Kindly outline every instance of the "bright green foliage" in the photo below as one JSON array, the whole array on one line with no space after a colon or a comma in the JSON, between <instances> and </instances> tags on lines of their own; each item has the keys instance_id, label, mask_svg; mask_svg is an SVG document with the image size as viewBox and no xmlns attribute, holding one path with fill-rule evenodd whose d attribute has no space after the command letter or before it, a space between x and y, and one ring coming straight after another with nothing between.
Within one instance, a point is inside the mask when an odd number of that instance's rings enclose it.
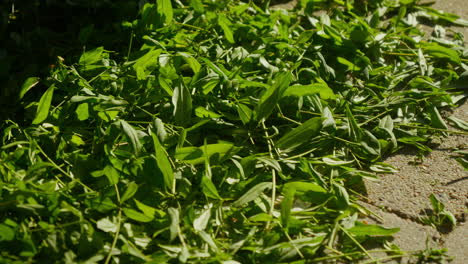
<instances>
[{"instance_id":1,"label":"bright green foliage","mask_svg":"<svg viewBox=\"0 0 468 264\"><path fill-rule=\"evenodd\" d=\"M430 150L425 144L432 135L448 131L440 110L443 106L454 106L458 98L450 83L466 80L466 55L461 36L424 38L414 25L419 16L461 24L462 20L415 4L419 1L331 1L301 0L295 11L267 10L268 1L159 1L143 4L138 19L121 23L132 30L132 44L124 55L100 47L86 50L74 65L71 58L60 62L47 79L29 78L18 92L25 110L25 120L11 120L1 123L0 179L0 263L318 263L324 260L355 263L370 256L363 246L370 239L382 242L399 230L364 224L357 218L366 211L357 204L355 195L363 178L375 178L374 172L395 172L394 168L381 162L382 158L405 146L413 146L423 151ZM40 98L30 99L30 89L48 87ZM451 122L466 129L466 121L450 118ZM448 215L434 198L440 217ZM466 167L466 155L459 160Z\"/></svg>"}]
</instances>

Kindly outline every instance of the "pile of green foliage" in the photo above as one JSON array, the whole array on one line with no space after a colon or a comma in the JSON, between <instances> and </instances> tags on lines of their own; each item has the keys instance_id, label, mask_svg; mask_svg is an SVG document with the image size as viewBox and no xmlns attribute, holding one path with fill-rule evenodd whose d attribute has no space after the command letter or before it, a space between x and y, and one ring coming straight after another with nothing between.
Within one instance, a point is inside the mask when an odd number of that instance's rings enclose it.
<instances>
[{"instance_id":1,"label":"pile of green foliage","mask_svg":"<svg viewBox=\"0 0 468 264\"><path fill-rule=\"evenodd\" d=\"M429 151L425 144L432 136L447 133L447 126L439 112L440 107L453 106L464 97L449 85L468 76L462 35L447 36L443 27L437 27L431 38L427 37L415 26L423 19L438 23L467 23L454 16L438 12L413 0L350 1L300 0L295 10L267 10L268 3L257 6L253 2L192 0L188 1L162 0L142 5L138 19L121 23L122 31L132 32L125 49L100 47L83 52L77 62L61 57L47 78L29 77L16 95L24 111L24 120L6 120L1 124L0 175L0 262L5 263L240 263L299 263L326 261L355 261L373 256L365 245L370 242L382 244L398 230L364 223L358 217L369 213L356 202L364 178L376 179L374 173L394 172L394 168L381 162L381 158L406 145ZM405 254L394 245L387 248L391 258ZM48 88L37 98L30 96L40 86Z\"/></svg>"}]
</instances>

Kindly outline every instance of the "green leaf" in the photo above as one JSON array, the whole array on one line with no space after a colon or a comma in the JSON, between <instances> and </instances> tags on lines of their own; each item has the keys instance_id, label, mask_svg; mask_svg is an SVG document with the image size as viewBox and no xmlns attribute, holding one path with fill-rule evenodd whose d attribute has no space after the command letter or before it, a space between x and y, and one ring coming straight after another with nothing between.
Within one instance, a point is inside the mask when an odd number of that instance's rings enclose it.
<instances>
[{"instance_id":1,"label":"green leaf","mask_svg":"<svg viewBox=\"0 0 468 264\"><path fill-rule=\"evenodd\" d=\"M296 190L297 189L292 186L288 187L283 188L283 195L284 197L282 202L281 203L281 222L283 226L283 228L288 229L289 227L289 223L291 212L295 197Z\"/></svg>"},{"instance_id":2,"label":"green leaf","mask_svg":"<svg viewBox=\"0 0 468 264\"><path fill-rule=\"evenodd\" d=\"M370 169L375 172L382 173L395 173L399 171L394 167L388 164L384 163L383 163L378 162L370 166Z\"/></svg>"},{"instance_id":3,"label":"green leaf","mask_svg":"<svg viewBox=\"0 0 468 264\"><path fill-rule=\"evenodd\" d=\"M218 251L218 247L217 247L212 235L203 230L202 230L200 231L199 231L198 235L209 245L212 250L217 251ZM226 262L223 262L223 264L226 264Z\"/></svg>"},{"instance_id":4,"label":"green leaf","mask_svg":"<svg viewBox=\"0 0 468 264\"><path fill-rule=\"evenodd\" d=\"M197 147L185 147L177 149L175 154L175 158L184 162L192 164L199 164L204 163L205 159L205 154L208 158L216 155L219 160L224 160L230 157L235 154L239 150L233 144L229 143L220 143L218 144L207 144L205 148L205 146L199 148Z\"/></svg>"},{"instance_id":5,"label":"green leaf","mask_svg":"<svg viewBox=\"0 0 468 264\"><path fill-rule=\"evenodd\" d=\"M162 50L158 49L156 50L151 50L143 56L137 59L133 66L133 67L136 72L137 78L138 80L142 80L146 79L149 74L154 70L156 69L159 63L158 62L159 55L161 54Z\"/></svg>"},{"instance_id":6,"label":"green leaf","mask_svg":"<svg viewBox=\"0 0 468 264\"><path fill-rule=\"evenodd\" d=\"M316 183L308 182L287 182L283 187L282 193L284 197L281 203L281 221L285 229L289 227L291 211L294 201L297 196L302 198L300 200L313 202L316 204L320 203L328 198L327 191Z\"/></svg>"},{"instance_id":7,"label":"green leaf","mask_svg":"<svg viewBox=\"0 0 468 264\"><path fill-rule=\"evenodd\" d=\"M179 52L178 55L181 55L193 71L195 74L198 73L201 69L201 65L194 57L187 53L183 52Z\"/></svg>"},{"instance_id":8,"label":"green leaf","mask_svg":"<svg viewBox=\"0 0 468 264\"><path fill-rule=\"evenodd\" d=\"M104 51L104 49L103 47L99 47L97 48L83 53L79 60L79 64L86 69L88 68L88 66L96 63L102 60L102 55Z\"/></svg>"},{"instance_id":9,"label":"green leaf","mask_svg":"<svg viewBox=\"0 0 468 264\"><path fill-rule=\"evenodd\" d=\"M388 115L385 116L385 117L381 119L379 123L379 127L388 129L389 131L393 131L394 125L393 119Z\"/></svg>"},{"instance_id":10,"label":"green leaf","mask_svg":"<svg viewBox=\"0 0 468 264\"><path fill-rule=\"evenodd\" d=\"M337 57L337 61L341 64L347 67L346 71L360 71L361 69L361 68L348 60L342 57Z\"/></svg>"},{"instance_id":11,"label":"green leaf","mask_svg":"<svg viewBox=\"0 0 468 264\"><path fill-rule=\"evenodd\" d=\"M430 115L432 126L436 128L444 129L448 129L448 127L438 111L437 107L433 106L430 106L428 110Z\"/></svg>"},{"instance_id":12,"label":"green leaf","mask_svg":"<svg viewBox=\"0 0 468 264\"><path fill-rule=\"evenodd\" d=\"M440 202L434 194L430 194L429 198L433 209L435 214L441 213L445 208L444 204Z\"/></svg>"},{"instance_id":13,"label":"green leaf","mask_svg":"<svg viewBox=\"0 0 468 264\"><path fill-rule=\"evenodd\" d=\"M97 228L105 232L110 233L116 233L118 229L118 225L114 222L109 219L109 217L105 217L97 221L96 224Z\"/></svg>"},{"instance_id":14,"label":"green leaf","mask_svg":"<svg viewBox=\"0 0 468 264\"><path fill-rule=\"evenodd\" d=\"M147 223L153 221L154 218L148 216L133 209L128 208L124 208L123 211L126 216L131 219L140 222Z\"/></svg>"},{"instance_id":15,"label":"green leaf","mask_svg":"<svg viewBox=\"0 0 468 264\"><path fill-rule=\"evenodd\" d=\"M247 124L250 122L253 115L253 111L247 106L243 104L238 104L237 106L237 110L239 117L241 120L243 124Z\"/></svg>"},{"instance_id":16,"label":"green leaf","mask_svg":"<svg viewBox=\"0 0 468 264\"><path fill-rule=\"evenodd\" d=\"M340 209L346 209L350 204L349 195L345 187L342 185L335 182L333 184L334 191L337 199L337 204Z\"/></svg>"},{"instance_id":17,"label":"green leaf","mask_svg":"<svg viewBox=\"0 0 468 264\"><path fill-rule=\"evenodd\" d=\"M347 230L349 233L353 235L358 237L369 236L390 236L400 231L400 228L385 228L378 225L366 224L368 225L362 224L358 224L353 227Z\"/></svg>"},{"instance_id":18,"label":"green leaf","mask_svg":"<svg viewBox=\"0 0 468 264\"><path fill-rule=\"evenodd\" d=\"M273 84L262 96L255 110L257 120L260 121L267 118L272 112L275 108L278 101L280 99L284 92L289 86L291 79L291 72L283 72L278 74L277 74L274 80Z\"/></svg>"},{"instance_id":19,"label":"green leaf","mask_svg":"<svg viewBox=\"0 0 468 264\"><path fill-rule=\"evenodd\" d=\"M168 25L172 23L173 17L173 10L171 0L158 0L157 2L156 0L157 6L157 11L161 18L162 17L163 19L165 24Z\"/></svg>"},{"instance_id":20,"label":"green leaf","mask_svg":"<svg viewBox=\"0 0 468 264\"><path fill-rule=\"evenodd\" d=\"M204 13L205 10L204 9L203 4L201 0L190 0L190 7L192 7L196 13Z\"/></svg>"},{"instance_id":21,"label":"green leaf","mask_svg":"<svg viewBox=\"0 0 468 264\"><path fill-rule=\"evenodd\" d=\"M76 108L75 112L77 116L78 120L83 121L88 119L89 117L89 109L88 103L83 103L79 105L78 104L77 110Z\"/></svg>"},{"instance_id":22,"label":"green leaf","mask_svg":"<svg viewBox=\"0 0 468 264\"><path fill-rule=\"evenodd\" d=\"M11 228L8 226L4 224L0 224L0 241L12 241L15 237L15 231Z\"/></svg>"},{"instance_id":23,"label":"green leaf","mask_svg":"<svg viewBox=\"0 0 468 264\"><path fill-rule=\"evenodd\" d=\"M119 180L120 176L120 173L111 165L106 165L106 166L103 170L104 176L105 174L111 185L117 184Z\"/></svg>"},{"instance_id":24,"label":"green leaf","mask_svg":"<svg viewBox=\"0 0 468 264\"><path fill-rule=\"evenodd\" d=\"M207 226L211 217L211 207L206 208L208 209L203 210L201 214L193 221L193 226L195 230L196 231L198 232L206 229Z\"/></svg>"},{"instance_id":25,"label":"green leaf","mask_svg":"<svg viewBox=\"0 0 468 264\"><path fill-rule=\"evenodd\" d=\"M258 197L267 189L271 189L273 185L272 184L271 182L263 182L256 185L250 189L236 201L232 203L232 206L237 207L243 206L249 202L254 200Z\"/></svg>"},{"instance_id":26,"label":"green leaf","mask_svg":"<svg viewBox=\"0 0 468 264\"><path fill-rule=\"evenodd\" d=\"M454 116L451 116L447 118L454 123L456 127L463 130L468 131L468 122L465 121Z\"/></svg>"},{"instance_id":27,"label":"green leaf","mask_svg":"<svg viewBox=\"0 0 468 264\"><path fill-rule=\"evenodd\" d=\"M161 143L165 141L167 137L167 133L162 120L158 118L156 118L153 123L153 127L156 131L157 136Z\"/></svg>"},{"instance_id":28,"label":"green leaf","mask_svg":"<svg viewBox=\"0 0 468 264\"><path fill-rule=\"evenodd\" d=\"M458 55L457 51L442 46L436 43L423 43L421 46L424 52L428 54L433 57L440 59L446 59L456 64L461 64L461 60L459 55Z\"/></svg>"},{"instance_id":29,"label":"green leaf","mask_svg":"<svg viewBox=\"0 0 468 264\"><path fill-rule=\"evenodd\" d=\"M218 14L218 24L222 29L226 38L230 43L234 43L235 42L234 39L233 34L230 27L231 27L231 23L228 18L224 15L222 14Z\"/></svg>"},{"instance_id":30,"label":"green leaf","mask_svg":"<svg viewBox=\"0 0 468 264\"><path fill-rule=\"evenodd\" d=\"M192 99L189 91L185 85L184 85L181 80L175 88L173 92L172 101L174 108L173 114L175 118L177 124L182 126L190 122L191 117L192 113Z\"/></svg>"},{"instance_id":31,"label":"green leaf","mask_svg":"<svg viewBox=\"0 0 468 264\"><path fill-rule=\"evenodd\" d=\"M355 142L359 142L363 135L363 131L362 130L357 123L348 105L346 105L346 114L348 121L348 129L349 135L352 139Z\"/></svg>"},{"instance_id":32,"label":"green leaf","mask_svg":"<svg viewBox=\"0 0 468 264\"><path fill-rule=\"evenodd\" d=\"M26 80L23 84L20 91L19 95L19 99L22 99L27 92L39 83L40 78L38 77L30 77L26 79Z\"/></svg>"},{"instance_id":33,"label":"green leaf","mask_svg":"<svg viewBox=\"0 0 468 264\"><path fill-rule=\"evenodd\" d=\"M322 112L322 119L323 117L322 127L325 129L329 127L331 127L334 129L336 129L336 122L331 111L328 107L325 107Z\"/></svg>"},{"instance_id":34,"label":"green leaf","mask_svg":"<svg viewBox=\"0 0 468 264\"><path fill-rule=\"evenodd\" d=\"M457 162L466 170L468 171L468 160L464 158L458 157L460 158L456 158Z\"/></svg>"},{"instance_id":35,"label":"green leaf","mask_svg":"<svg viewBox=\"0 0 468 264\"><path fill-rule=\"evenodd\" d=\"M127 188L123 195L122 196L120 200L120 203L124 203L127 200L134 196L138 189L138 184L137 184L133 181L128 184L127 183Z\"/></svg>"},{"instance_id":36,"label":"green leaf","mask_svg":"<svg viewBox=\"0 0 468 264\"><path fill-rule=\"evenodd\" d=\"M134 201L139 210L140 210L144 213L143 214L149 217L154 218L155 215L158 211L158 213L160 216L164 216L166 214L152 207L142 203L143 202L137 201L139 200L134 199Z\"/></svg>"},{"instance_id":37,"label":"green leaf","mask_svg":"<svg viewBox=\"0 0 468 264\"><path fill-rule=\"evenodd\" d=\"M308 141L313 137L318 135L322 127L322 123L323 119L320 117L316 117L310 119L301 125L295 128L279 139L275 144L275 146L283 151L290 151Z\"/></svg>"},{"instance_id":38,"label":"green leaf","mask_svg":"<svg viewBox=\"0 0 468 264\"><path fill-rule=\"evenodd\" d=\"M129 124L125 121L124 120L120 120L119 122L120 126L124 133L128 138L133 149L135 155L138 155L141 150L142 146L139 139L137 131Z\"/></svg>"},{"instance_id":39,"label":"green leaf","mask_svg":"<svg viewBox=\"0 0 468 264\"><path fill-rule=\"evenodd\" d=\"M170 215L171 219L171 223L169 228L170 232L170 241L173 241L178 235L180 230L179 225L179 210L175 208L170 207L169 209L168 207L168 214Z\"/></svg>"},{"instance_id":40,"label":"green leaf","mask_svg":"<svg viewBox=\"0 0 468 264\"><path fill-rule=\"evenodd\" d=\"M219 118L223 116L212 111L208 110L203 107L200 106L195 109L195 114L197 117L204 118Z\"/></svg>"},{"instance_id":41,"label":"green leaf","mask_svg":"<svg viewBox=\"0 0 468 264\"><path fill-rule=\"evenodd\" d=\"M155 151L156 160L158 167L163 175L165 187L172 192L173 191L175 186L174 187L175 182L173 169L170 162L166 152L164 148L161 144L159 140L157 135L153 132L151 134Z\"/></svg>"},{"instance_id":42,"label":"green leaf","mask_svg":"<svg viewBox=\"0 0 468 264\"><path fill-rule=\"evenodd\" d=\"M206 58L201 58L201 60L203 60L207 66L217 74L219 78L223 80L227 80L229 79L226 73L219 67L208 59ZM209 92L203 92L206 94Z\"/></svg>"},{"instance_id":43,"label":"green leaf","mask_svg":"<svg viewBox=\"0 0 468 264\"><path fill-rule=\"evenodd\" d=\"M341 160L340 158L333 156L325 156L327 157L323 157L322 160L324 163L330 166L340 166L352 164L355 161L351 160L347 161L345 160Z\"/></svg>"},{"instance_id":44,"label":"green leaf","mask_svg":"<svg viewBox=\"0 0 468 264\"><path fill-rule=\"evenodd\" d=\"M335 98L335 96L334 92L330 89L326 83L314 83L316 84L304 85L294 85L287 88L283 96L293 96L300 97L307 96L315 94L319 94L322 99L331 99Z\"/></svg>"},{"instance_id":45,"label":"green leaf","mask_svg":"<svg viewBox=\"0 0 468 264\"><path fill-rule=\"evenodd\" d=\"M222 200L222 199L217 190L216 187L211 180L211 179L206 176L202 176L202 180L201 184L202 190L205 196L209 198L215 199Z\"/></svg>"},{"instance_id":46,"label":"green leaf","mask_svg":"<svg viewBox=\"0 0 468 264\"><path fill-rule=\"evenodd\" d=\"M39 102L38 108L37 109L35 118L32 123L33 125L41 123L48 117L51 104L55 87L55 85L51 85L47 90L42 96Z\"/></svg>"}]
</instances>

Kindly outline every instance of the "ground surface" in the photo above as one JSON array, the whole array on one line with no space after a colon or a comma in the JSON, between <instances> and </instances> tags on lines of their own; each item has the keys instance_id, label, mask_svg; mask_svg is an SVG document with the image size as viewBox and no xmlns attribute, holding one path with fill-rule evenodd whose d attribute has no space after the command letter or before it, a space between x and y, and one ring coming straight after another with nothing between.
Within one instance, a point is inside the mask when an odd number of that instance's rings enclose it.
<instances>
[{"instance_id":1,"label":"ground surface","mask_svg":"<svg viewBox=\"0 0 468 264\"><path fill-rule=\"evenodd\" d=\"M468 213L468 173L454 158L454 150L468 150L468 136L450 135L449 137L441 139L438 146L429 154L421 158L417 157L417 152L409 150L403 150L397 154L388 158L386 162L398 168L399 172L394 174L381 175L381 180L377 182L366 182L367 198L363 200L362 204L378 216L368 218L368 222L378 222L388 227L399 227L401 231L396 236L393 242L403 250L409 252L431 248L447 248L449 255L455 257L451 263L456 264L468 263L468 227L466 220ZM457 226L452 230L437 230L430 226L422 225L420 220L431 207L429 197L430 193L436 195L440 201L444 203L447 209L455 215L458 221ZM464 19L468 19L468 2L464 0L437 0L433 7L437 9L456 14ZM450 114L468 122L468 100ZM452 30L464 34L465 42L468 43L468 28L453 27L448 33ZM274 8L292 8L297 0L275 6ZM413 259L404 258L398 261L390 260L394 263L407 262L412 263ZM420 26L430 36L432 29L424 25ZM465 87L459 87L468 91L468 83Z\"/></svg>"}]
</instances>

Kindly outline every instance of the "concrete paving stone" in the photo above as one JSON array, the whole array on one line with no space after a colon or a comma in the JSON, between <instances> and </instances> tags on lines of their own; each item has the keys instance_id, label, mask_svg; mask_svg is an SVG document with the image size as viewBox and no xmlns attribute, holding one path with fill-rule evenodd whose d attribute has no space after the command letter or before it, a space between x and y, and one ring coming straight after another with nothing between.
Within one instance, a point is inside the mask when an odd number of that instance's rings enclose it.
<instances>
[{"instance_id":1,"label":"concrete paving stone","mask_svg":"<svg viewBox=\"0 0 468 264\"><path fill-rule=\"evenodd\" d=\"M401 230L394 235L394 239L392 243L398 246L402 250L408 253L408 255L400 259L389 259L386 263L414 263L415 259L411 254L425 249L429 246L437 248L441 247L440 243L442 236L432 227L422 225L409 219L405 219L400 217L395 214L387 212L373 205L362 202L360 204L370 210L374 213L377 214L380 219L370 216L363 220L370 224L378 224L388 228L393 228L397 227ZM375 259L383 259L386 255L382 253L375 254L372 254Z\"/></svg>"},{"instance_id":2,"label":"concrete paving stone","mask_svg":"<svg viewBox=\"0 0 468 264\"><path fill-rule=\"evenodd\" d=\"M449 249L448 254L456 257L450 264L464 264L468 263L468 225L465 223L463 223L459 226L452 232L444 238L445 242L443 246Z\"/></svg>"}]
</instances>

